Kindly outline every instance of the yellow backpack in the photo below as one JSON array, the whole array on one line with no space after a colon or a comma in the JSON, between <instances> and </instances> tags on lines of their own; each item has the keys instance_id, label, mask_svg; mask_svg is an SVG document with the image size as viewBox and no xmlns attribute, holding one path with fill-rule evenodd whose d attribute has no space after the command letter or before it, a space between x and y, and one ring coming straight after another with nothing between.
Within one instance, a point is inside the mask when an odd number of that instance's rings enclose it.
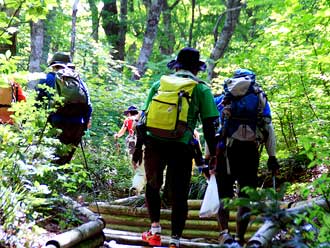
<instances>
[{"instance_id":1,"label":"yellow backpack","mask_svg":"<svg viewBox=\"0 0 330 248\"><path fill-rule=\"evenodd\" d=\"M188 128L187 123L187 119L189 106L192 92L198 82L190 78L173 76L175 75L168 76L162 76L160 80L160 86L157 93L155 94L150 103L146 112L146 124L147 130L151 132L154 135L162 138L175 139L180 138Z\"/></svg>"}]
</instances>

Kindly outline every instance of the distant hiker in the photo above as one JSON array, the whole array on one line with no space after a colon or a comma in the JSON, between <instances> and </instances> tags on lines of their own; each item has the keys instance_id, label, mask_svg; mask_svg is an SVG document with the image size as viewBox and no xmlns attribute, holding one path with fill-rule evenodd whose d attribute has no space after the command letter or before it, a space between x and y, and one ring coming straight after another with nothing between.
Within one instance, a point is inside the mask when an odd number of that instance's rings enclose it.
<instances>
[{"instance_id":1,"label":"distant hiker","mask_svg":"<svg viewBox=\"0 0 330 248\"><path fill-rule=\"evenodd\" d=\"M129 106L127 110L124 111L124 115L126 115L126 117L121 128L118 132L114 134L114 138L117 139L123 136L126 132L128 133L125 139L126 147L127 154L129 155L129 160L131 161L132 160L132 156L135 148L136 142L137 137L136 136L135 127L138 120L139 113L137 108L134 106ZM134 172L134 176L132 182L132 186L130 189L130 193L133 193L140 194L143 189L145 185L146 180L145 177L145 172L143 163L138 163L140 164L135 164L135 166L133 166Z\"/></svg>"},{"instance_id":2,"label":"distant hiker","mask_svg":"<svg viewBox=\"0 0 330 248\"><path fill-rule=\"evenodd\" d=\"M0 89L0 124L12 124L14 123L11 117L9 116L13 114L13 112L8 110L12 105L12 103L13 103L26 100L26 98L22 89L20 85L12 79L9 79L7 85L3 87L1 84Z\"/></svg>"},{"instance_id":3,"label":"distant hiker","mask_svg":"<svg viewBox=\"0 0 330 248\"><path fill-rule=\"evenodd\" d=\"M258 149L264 143L269 157L268 162L268 169L275 174L279 169L279 165L276 158L275 143L275 135L271 120L271 114L270 107L265 94L255 80L255 73L246 69L237 69L232 78L225 80L224 89L224 94L217 99L218 110L220 111L222 128L220 141L217 146L217 150L223 151L218 154L217 179L220 198L232 198L234 194L233 184L237 180L240 188L248 186L256 189L258 180L257 175L260 155ZM244 236L250 219L249 216L250 209L246 207L239 207L237 214L237 219L236 232L235 236L230 235L228 226L229 216L229 211L222 203L219 210L218 219L219 225L221 230L219 238L221 244L228 244L234 242L234 238L241 246L245 243ZM238 197L248 197L244 192L238 191Z\"/></svg>"},{"instance_id":4,"label":"distant hiker","mask_svg":"<svg viewBox=\"0 0 330 248\"><path fill-rule=\"evenodd\" d=\"M77 72L74 71L74 66L72 63L70 55L62 52L56 52L53 56L49 63L49 67L53 70L47 74L46 79L41 80L37 88L38 94L37 100L44 102L47 106L45 107L54 107L55 111L49 115L48 120L54 128L62 129L58 137L62 144L71 145L69 151L58 150L57 153L58 158L54 162L57 164L62 165L70 162L72 158L76 148L80 143L85 131L91 126L91 119L92 107L87 86L82 80ZM46 89L42 88L41 85L45 85L55 90L55 94L57 94L63 98L63 103L61 104L54 102L54 95Z\"/></svg>"},{"instance_id":5,"label":"distant hiker","mask_svg":"<svg viewBox=\"0 0 330 248\"><path fill-rule=\"evenodd\" d=\"M199 71L205 71L207 65L200 60L200 52L193 48L186 47L179 51L177 58L167 64L168 68L177 71L173 74L162 76L159 81L155 82L150 90L143 109L145 111L138 126L139 139L142 135L145 145L144 160L147 179L146 192L146 204L148 208L151 224L150 230L142 234L142 239L152 246L161 246L161 238L160 209L161 205L160 190L163 183L163 174L165 167L171 193L172 210L170 247L174 248L178 247L185 225L188 209L187 203L192 169L193 149L191 143L195 127L198 120L202 121L204 137L210 148L211 159L209 168L215 168L216 164L215 149L215 134L214 121L219 117L210 88L196 76ZM133 165L140 157L139 140L133 157Z\"/></svg>"}]
</instances>

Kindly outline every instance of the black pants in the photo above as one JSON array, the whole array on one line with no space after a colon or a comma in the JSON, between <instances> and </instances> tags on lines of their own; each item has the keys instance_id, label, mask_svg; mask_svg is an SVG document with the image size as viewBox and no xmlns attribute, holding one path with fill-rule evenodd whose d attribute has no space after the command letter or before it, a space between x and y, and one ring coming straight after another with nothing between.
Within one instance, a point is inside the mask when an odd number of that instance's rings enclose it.
<instances>
[{"instance_id":1,"label":"black pants","mask_svg":"<svg viewBox=\"0 0 330 248\"><path fill-rule=\"evenodd\" d=\"M68 145L68 147L61 148L57 150L56 154L59 159L53 161L57 164L62 165L70 162L76 149L79 144L84 133L87 128L87 123L81 123L81 119L88 114L88 105L86 104L76 103L74 104L67 104L57 109L56 113L49 118L51 124L54 127L61 130L61 132L57 137L63 145Z\"/></svg>"},{"instance_id":2,"label":"black pants","mask_svg":"<svg viewBox=\"0 0 330 248\"><path fill-rule=\"evenodd\" d=\"M167 166L166 183L169 183L168 187L171 193L172 207L171 225L172 229L172 236L176 236L181 237L185 224L187 218L188 208L187 202L191 177L192 163L192 150L190 145L177 142L164 142L148 137L146 143L144 159L147 182L146 189L146 201L151 222L160 222L160 216L161 201L160 196L160 189L163 183L163 173L166 166Z\"/></svg>"},{"instance_id":3,"label":"black pants","mask_svg":"<svg viewBox=\"0 0 330 248\"><path fill-rule=\"evenodd\" d=\"M67 145L69 145L67 147L58 149L56 152L56 156L59 158L53 162L59 165L63 165L70 162L73 156L77 146L79 145L86 129L86 125L84 124L74 123L64 122L53 124L53 126L59 129L61 129L61 132L58 137L62 144Z\"/></svg>"},{"instance_id":4,"label":"black pants","mask_svg":"<svg viewBox=\"0 0 330 248\"><path fill-rule=\"evenodd\" d=\"M240 188L248 186L253 188L257 188L257 175L259 160L258 148L255 142L244 142L235 140L231 146L227 147L227 156L226 158L222 152L218 157L217 176L218 191L220 199L227 198L232 198L234 195L234 183L237 179ZM246 207L239 207L237 214L237 218L236 233L237 237L240 241L244 241L244 236L249 222L249 218L247 214L251 210ZM218 214L218 222L221 231L227 229L228 229L229 215L229 210L221 204ZM247 197L240 189L239 195L241 197Z\"/></svg>"},{"instance_id":5,"label":"black pants","mask_svg":"<svg viewBox=\"0 0 330 248\"><path fill-rule=\"evenodd\" d=\"M246 186L257 188L257 174L259 163L259 156L257 146L255 142L245 142L234 140L233 144L229 147L227 147L227 157L229 164L228 166L226 159L223 154L218 157L217 176L217 180L219 192L221 198L233 197L233 186L236 179L241 189ZM244 196L244 194L240 193L240 196Z\"/></svg>"}]
</instances>

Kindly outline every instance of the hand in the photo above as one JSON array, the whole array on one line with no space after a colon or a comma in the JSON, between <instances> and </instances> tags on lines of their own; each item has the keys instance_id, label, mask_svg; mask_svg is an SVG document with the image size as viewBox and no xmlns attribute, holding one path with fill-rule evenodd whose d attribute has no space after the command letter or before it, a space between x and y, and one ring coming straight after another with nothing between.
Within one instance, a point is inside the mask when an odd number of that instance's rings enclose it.
<instances>
[{"instance_id":1,"label":"hand","mask_svg":"<svg viewBox=\"0 0 330 248\"><path fill-rule=\"evenodd\" d=\"M272 172L273 175L279 174L278 173L280 167L276 157L274 156L270 156L267 162L268 170Z\"/></svg>"},{"instance_id":2,"label":"hand","mask_svg":"<svg viewBox=\"0 0 330 248\"><path fill-rule=\"evenodd\" d=\"M215 156L211 156L209 162L209 173L210 175L215 174L217 166L217 157Z\"/></svg>"},{"instance_id":3,"label":"hand","mask_svg":"<svg viewBox=\"0 0 330 248\"><path fill-rule=\"evenodd\" d=\"M118 133L114 134L114 138L117 139L118 139L118 134L116 134Z\"/></svg>"},{"instance_id":4,"label":"hand","mask_svg":"<svg viewBox=\"0 0 330 248\"><path fill-rule=\"evenodd\" d=\"M132 156L132 164L134 169L136 169L138 166L139 165L142 163L143 151L143 150L139 148L135 148Z\"/></svg>"},{"instance_id":5,"label":"hand","mask_svg":"<svg viewBox=\"0 0 330 248\"><path fill-rule=\"evenodd\" d=\"M92 126L92 121L91 118L88 122L87 127L87 129L90 129Z\"/></svg>"},{"instance_id":6,"label":"hand","mask_svg":"<svg viewBox=\"0 0 330 248\"><path fill-rule=\"evenodd\" d=\"M136 170L139 166L139 164L133 161L132 160L132 165L134 170Z\"/></svg>"}]
</instances>

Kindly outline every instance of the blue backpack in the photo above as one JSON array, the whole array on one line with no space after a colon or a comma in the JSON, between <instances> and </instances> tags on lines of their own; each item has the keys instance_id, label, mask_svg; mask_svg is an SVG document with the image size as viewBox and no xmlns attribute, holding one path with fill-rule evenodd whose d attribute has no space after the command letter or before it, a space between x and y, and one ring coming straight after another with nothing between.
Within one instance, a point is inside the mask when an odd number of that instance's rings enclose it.
<instances>
[{"instance_id":1,"label":"blue backpack","mask_svg":"<svg viewBox=\"0 0 330 248\"><path fill-rule=\"evenodd\" d=\"M266 101L261 89L255 82L254 78L247 76L240 77L236 77L225 80L224 87L225 95L223 100L224 104L223 115L223 128L224 128L226 137L236 139L242 141L256 141L257 137L257 127L261 120Z\"/></svg>"}]
</instances>

